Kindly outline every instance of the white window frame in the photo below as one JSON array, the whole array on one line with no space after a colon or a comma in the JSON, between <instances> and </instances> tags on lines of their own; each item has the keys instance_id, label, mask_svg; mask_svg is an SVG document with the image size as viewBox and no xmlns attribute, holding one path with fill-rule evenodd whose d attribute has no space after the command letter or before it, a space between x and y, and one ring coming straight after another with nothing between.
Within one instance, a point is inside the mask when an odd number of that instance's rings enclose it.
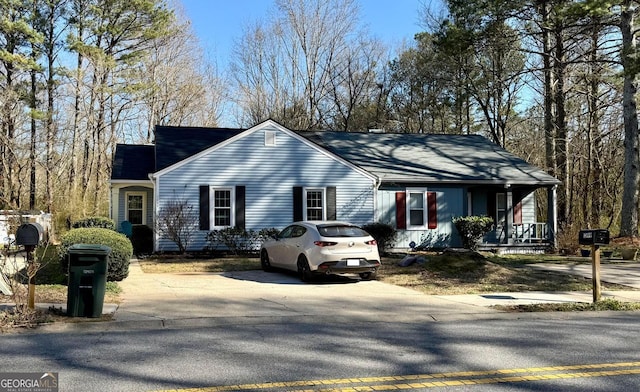
<instances>
[{"instance_id":1,"label":"white window frame","mask_svg":"<svg viewBox=\"0 0 640 392\"><path fill-rule=\"evenodd\" d=\"M210 226L212 230L228 228L229 227L235 227L235 187L225 187L212 186L210 189L209 206L210 204ZM215 226L215 212L216 208L215 203L215 191L230 191L230 226Z\"/></svg>"},{"instance_id":2,"label":"white window frame","mask_svg":"<svg viewBox=\"0 0 640 392\"><path fill-rule=\"evenodd\" d=\"M406 188L406 225L407 229L412 229L414 230L419 229L424 230L428 229L428 207L427 188ZM411 225L411 194L419 194L422 196L423 210L423 225Z\"/></svg>"},{"instance_id":3,"label":"white window frame","mask_svg":"<svg viewBox=\"0 0 640 392\"><path fill-rule=\"evenodd\" d=\"M496 193L496 198L495 202L496 208L496 216L492 218L495 218L496 226L503 227L507 222L507 214L508 210L507 205L507 193Z\"/></svg>"},{"instance_id":4,"label":"white window frame","mask_svg":"<svg viewBox=\"0 0 640 392\"><path fill-rule=\"evenodd\" d=\"M308 220L308 213L307 198L308 192L321 192L322 196L322 216L321 220L326 220L327 211L326 188L322 187L311 187L303 189L303 220Z\"/></svg>"},{"instance_id":5,"label":"white window frame","mask_svg":"<svg viewBox=\"0 0 640 392\"><path fill-rule=\"evenodd\" d=\"M270 131L268 130L264 132L265 140L265 146L276 146L277 144L276 131Z\"/></svg>"},{"instance_id":6,"label":"white window frame","mask_svg":"<svg viewBox=\"0 0 640 392\"><path fill-rule=\"evenodd\" d=\"M141 209L142 217L142 223L134 223L138 224L146 225L147 211L147 193L139 191L126 191L125 194L125 220L135 224L129 220L129 196L142 196L142 205Z\"/></svg>"}]
</instances>

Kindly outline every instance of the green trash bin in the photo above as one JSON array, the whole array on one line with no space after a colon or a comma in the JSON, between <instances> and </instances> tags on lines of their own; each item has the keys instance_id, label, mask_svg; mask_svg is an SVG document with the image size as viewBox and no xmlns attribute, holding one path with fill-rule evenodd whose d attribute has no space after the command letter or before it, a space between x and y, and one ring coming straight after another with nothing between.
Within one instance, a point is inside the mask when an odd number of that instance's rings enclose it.
<instances>
[{"instance_id":1,"label":"green trash bin","mask_svg":"<svg viewBox=\"0 0 640 392\"><path fill-rule=\"evenodd\" d=\"M68 283L67 306L67 315L71 317L91 317L95 318L100 317L102 313L105 293L108 268L108 256L112 250L108 247L103 245L89 244L75 244L70 247L67 254L68 260Z\"/></svg>"}]
</instances>

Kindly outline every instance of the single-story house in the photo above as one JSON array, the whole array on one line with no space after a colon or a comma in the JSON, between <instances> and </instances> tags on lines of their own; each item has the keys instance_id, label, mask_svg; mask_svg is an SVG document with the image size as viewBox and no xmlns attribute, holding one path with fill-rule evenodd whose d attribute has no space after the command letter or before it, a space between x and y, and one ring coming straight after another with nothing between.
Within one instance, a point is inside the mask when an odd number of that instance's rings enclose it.
<instances>
[{"instance_id":1,"label":"single-story house","mask_svg":"<svg viewBox=\"0 0 640 392\"><path fill-rule=\"evenodd\" d=\"M484 238L485 246L504 250L554 245L556 229L556 189L558 180L479 135L397 134L374 132L315 132L293 131L270 119L247 129L156 126L154 145L117 145L112 169L110 206L111 216L119 227L125 222L153 227L154 219L167 203L179 199L189 204L198 215L197 232L189 250L203 250L206 245L206 234L212 230L233 226L249 229L282 228L297 220L342 220L361 225L378 221L392 225L399 231L396 248L407 249L412 245L440 247L461 245L451 219L458 216L485 215L493 217L496 223L494 231ZM538 208L534 192L539 189L547 191L546 222L537 222ZM156 251L178 250L174 243L155 234L154 245Z\"/></svg>"}]
</instances>

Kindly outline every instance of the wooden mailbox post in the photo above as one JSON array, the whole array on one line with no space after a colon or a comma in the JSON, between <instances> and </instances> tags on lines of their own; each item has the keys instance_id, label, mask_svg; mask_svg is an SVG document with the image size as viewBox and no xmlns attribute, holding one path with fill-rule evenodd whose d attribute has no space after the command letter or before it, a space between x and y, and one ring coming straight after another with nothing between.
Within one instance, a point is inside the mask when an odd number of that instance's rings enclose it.
<instances>
[{"instance_id":1,"label":"wooden mailbox post","mask_svg":"<svg viewBox=\"0 0 640 392\"><path fill-rule=\"evenodd\" d=\"M600 229L593 230L581 230L579 233L579 245L591 245L592 265L593 298L594 303L600 300L601 296L600 269L600 251L599 246L609 244L610 235L608 230Z\"/></svg>"}]
</instances>

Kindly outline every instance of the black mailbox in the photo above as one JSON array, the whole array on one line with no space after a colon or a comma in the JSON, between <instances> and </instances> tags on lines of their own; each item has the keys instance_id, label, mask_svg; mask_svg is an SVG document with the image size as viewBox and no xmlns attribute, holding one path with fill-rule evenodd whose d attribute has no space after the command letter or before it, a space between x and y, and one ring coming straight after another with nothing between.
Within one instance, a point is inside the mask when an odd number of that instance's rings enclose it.
<instances>
[{"instance_id":1,"label":"black mailbox","mask_svg":"<svg viewBox=\"0 0 640 392\"><path fill-rule=\"evenodd\" d=\"M16 234L16 239L15 241L17 245L33 246L37 246L40 242L42 240L43 228L40 224L36 223L25 223L18 227Z\"/></svg>"},{"instance_id":2,"label":"black mailbox","mask_svg":"<svg viewBox=\"0 0 640 392\"><path fill-rule=\"evenodd\" d=\"M609 244L610 240L610 235L608 230L602 229L596 229L592 230L581 230L579 233L579 245L604 245Z\"/></svg>"}]
</instances>

